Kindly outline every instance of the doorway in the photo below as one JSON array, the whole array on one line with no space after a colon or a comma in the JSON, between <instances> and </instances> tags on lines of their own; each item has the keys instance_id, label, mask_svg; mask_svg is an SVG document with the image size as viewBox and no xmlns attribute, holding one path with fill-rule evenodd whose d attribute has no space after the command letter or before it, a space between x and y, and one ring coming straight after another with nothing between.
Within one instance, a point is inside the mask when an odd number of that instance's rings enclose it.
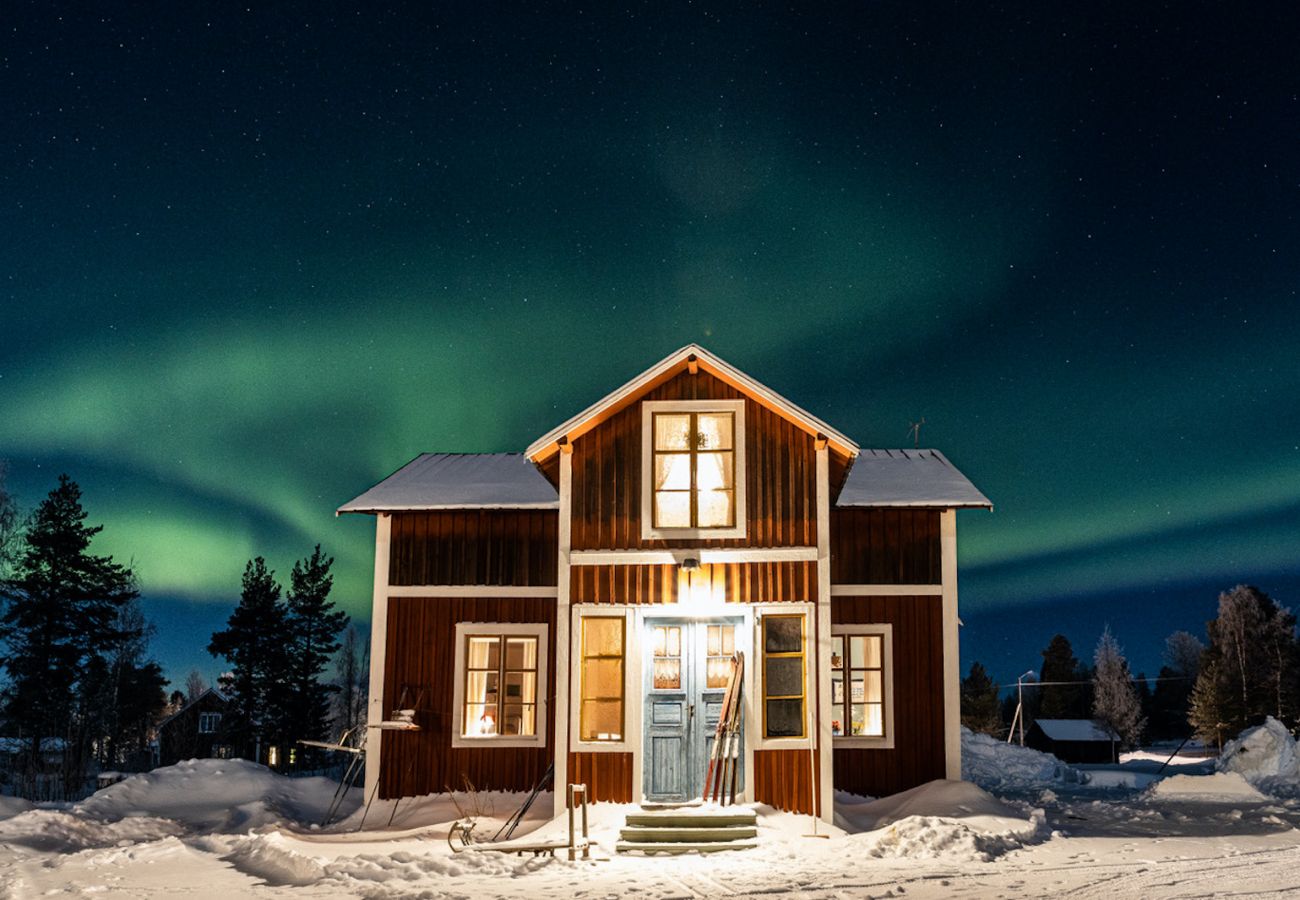
<instances>
[{"instance_id":1,"label":"doorway","mask_svg":"<svg viewBox=\"0 0 1300 900\"><path fill-rule=\"evenodd\" d=\"M700 799L730 674L732 654L740 647L742 618L687 620L647 618L642 635L644 659L644 799L653 802L683 802ZM743 790L743 715L747 699L741 694L742 727L740 732L742 743L738 752L738 790Z\"/></svg>"}]
</instances>

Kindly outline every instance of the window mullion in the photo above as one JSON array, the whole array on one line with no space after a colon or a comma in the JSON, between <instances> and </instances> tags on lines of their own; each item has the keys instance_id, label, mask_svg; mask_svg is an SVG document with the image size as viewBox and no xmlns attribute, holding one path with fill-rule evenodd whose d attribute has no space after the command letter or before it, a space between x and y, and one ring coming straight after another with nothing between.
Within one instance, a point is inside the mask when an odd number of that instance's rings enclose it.
<instances>
[{"instance_id":1,"label":"window mullion","mask_svg":"<svg viewBox=\"0 0 1300 900\"><path fill-rule=\"evenodd\" d=\"M687 443L690 463L690 480L689 499L691 528L698 528L698 504L697 473L698 459L696 437L698 430L698 413L691 412L690 417L690 423Z\"/></svg>"}]
</instances>

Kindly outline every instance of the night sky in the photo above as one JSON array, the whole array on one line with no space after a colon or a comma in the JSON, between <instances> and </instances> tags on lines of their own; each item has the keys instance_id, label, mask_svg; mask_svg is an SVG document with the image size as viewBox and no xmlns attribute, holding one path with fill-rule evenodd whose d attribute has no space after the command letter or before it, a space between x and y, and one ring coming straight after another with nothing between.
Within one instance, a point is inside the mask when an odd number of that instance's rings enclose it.
<instances>
[{"instance_id":1,"label":"night sky","mask_svg":"<svg viewBox=\"0 0 1300 900\"><path fill-rule=\"evenodd\" d=\"M431 4L391 9L190 4L69 5L13 3L0 23L0 449L22 504L33 507L65 470L82 484L101 551L135 563L168 673L220 671L203 649L236 600L244 561L261 553L282 575L318 541L337 558L337 600L361 620L368 616L374 521L332 511L421 451L514 451L677 347L695 340L870 447L909 446L908 423L925 417L921 443L941 448L996 504L959 515L964 667L981 658L1004 680L1034 666L1052 633L1064 629L1085 658L1108 621L1138 668L1154 674L1164 636L1177 627L1201 631L1220 590L1249 581L1300 607L1300 70L1296 19L1285 4L1044 4L842 3L837 10L649 4L620 9Z\"/></svg>"}]
</instances>

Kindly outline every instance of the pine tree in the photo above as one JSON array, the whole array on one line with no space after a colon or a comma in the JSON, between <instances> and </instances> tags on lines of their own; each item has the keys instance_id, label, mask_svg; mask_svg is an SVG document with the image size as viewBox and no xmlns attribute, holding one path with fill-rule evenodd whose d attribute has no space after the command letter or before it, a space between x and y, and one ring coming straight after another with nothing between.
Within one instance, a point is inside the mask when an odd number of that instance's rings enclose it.
<instances>
[{"instance_id":1,"label":"pine tree","mask_svg":"<svg viewBox=\"0 0 1300 900\"><path fill-rule=\"evenodd\" d=\"M969 675L961 681L961 723L972 731L997 736L1002 730L1001 707L999 701L999 687L991 678L981 663L977 661L972 664Z\"/></svg>"},{"instance_id":2,"label":"pine tree","mask_svg":"<svg viewBox=\"0 0 1300 900\"><path fill-rule=\"evenodd\" d=\"M1133 683L1128 665L1121 648L1107 625L1097 645L1094 657L1094 687L1093 718L1100 722L1121 739L1124 744L1131 747L1136 745L1145 726L1139 695Z\"/></svg>"},{"instance_id":3,"label":"pine tree","mask_svg":"<svg viewBox=\"0 0 1300 900\"><path fill-rule=\"evenodd\" d=\"M1090 706L1085 686L1081 684L1045 684L1040 688L1041 694L1038 716L1046 719L1069 718L1087 718L1090 713ZM1061 634L1056 634L1042 652L1043 664L1040 673L1040 682L1081 682L1087 680L1087 672L1075 656L1069 640Z\"/></svg>"},{"instance_id":4,"label":"pine tree","mask_svg":"<svg viewBox=\"0 0 1300 900\"><path fill-rule=\"evenodd\" d=\"M311 556L295 563L287 596L287 625L290 636L291 672L291 705L287 717L288 739L322 739L327 737L330 724L331 698L339 687L320 680L340 646L337 634L348 625L348 617L344 611L336 611L328 595L332 586L330 571L333 559L322 554L320 544L316 546Z\"/></svg>"},{"instance_id":5,"label":"pine tree","mask_svg":"<svg viewBox=\"0 0 1300 900\"><path fill-rule=\"evenodd\" d=\"M24 525L23 519L15 499L7 488L7 464L0 459L0 584L8 578L19 553Z\"/></svg>"},{"instance_id":6,"label":"pine tree","mask_svg":"<svg viewBox=\"0 0 1300 900\"><path fill-rule=\"evenodd\" d=\"M83 775L91 734L84 720L95 674L105 671L105 658L123 637L118 624L118 611L138 594L130 570L113 562L112 558L92 555L88 548L103 526L86 526L80 488L66 475L60 476L58 485L39 506L24 537L24 545L11 578L2 584L7 607L0 621L0 639L7 647L2 664L10 679L2 700L11 727L20 729L27 739L30 769L40 766L43 739L57 737L66 740L63 773L65 790Z\"/></svg>"},{"instance_id":7,"label":"pine tree","mask_svg":"<svg viewBox=\"0 0 1300 900\"><path fill-rule=\"evenodd\" d=\"M283 716L291 703L288 694L290 683L290 636L285 605L281 601L281 588L261 556L246 564L239 603L229 618L226 629L213 634L207 650L214 656L224 657L232 666L229 689L238 717L231 729L232 736L244 745L243 755L257 755L264 747L283 743L289 732Z\"/></svg>"}]
</instances>

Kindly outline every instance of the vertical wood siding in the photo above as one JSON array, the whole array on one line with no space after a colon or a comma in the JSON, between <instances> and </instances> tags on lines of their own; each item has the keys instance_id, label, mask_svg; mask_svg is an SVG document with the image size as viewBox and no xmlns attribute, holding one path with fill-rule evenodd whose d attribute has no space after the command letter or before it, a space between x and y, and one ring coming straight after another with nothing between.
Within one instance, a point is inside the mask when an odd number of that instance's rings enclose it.
<instances>
[{"instance_id":1,"label":"vertical wood siding","mask_svg":"<svg viewBox=\"0 0 1300 900\"><path fill-rule=\"evenodd\" d=\"M633 403L574 442L572 549L660 549L672 547L781 546L811 546L816 544L816 469L813 437L715 377L703 372L693 375L684 372L645 394L640 400L711 399L745 399L745 435L748 536L744 538L705 540L642 540L641 535L641 403Z\"/></svg>"},{"instance_id":2,"label":"vertical wood siding","mask_svg":"<svg viewBox=\"0 0 1300 900\"><path fill-rule=\"evenodd\" d=\"M390 581L391 585L459 585L548 586L557 584L558 548L557 540L558 512L551 510L454 510L446 511L396 513L392 514Z\"/></svg>"},{"instance_id":3,"label":"vertical wood siding","mask_svg":"<svg viewBox=\"0 0 1300 900\"><path fill-rule=\"evenodd\" d=\"M398 701L405 686L410 703L423 691L414 716L421 732L384 731L381 746L380 798L416 796L448 789L461 790L466 777L480 790L529 791L549 766L555 746L554 717L556 686L555 670L555 601L550 598L395 598L389 599L384 689L385 716ZM459 711L454 709L455 627L458 622L544 623L548 626L546 692L545 745L534 748L451 748L451 736L459 721Z\"/></svg>"},{"instance_id":4,"label":"vertical wood siding","mask_svg":"<svg viewBox=\"0 0 1300 900\"><path fill-rule=\"evenodd\" d=\"M632 753L606 752L574 752L569 754L568 778L569 784L587 784L590 800L622 803L631 803L633 798L633 757Z\"/></svg>"},{"instance_id":5,"label":"vertical wood siding","mask_svg":"<svg viewBox=\"0 0 1300 900\"><path fill-rule=\"evenodd\" d=\"M941 583L939 525L940 511L928 509L875 508L846 508L831 510L831 558L832 582L838 584L937 584Z\"/></svg>"},{"instance_id":6,"label":"vertical wood siding","mask_svg":"<svg viewBox=\"0 0 1300 900\"><path fill-rule=\"evenodd\" d=\"M834 787L861 795L886 796L945 776L943 683L942 599L938 596L907 597L836 597L832 599L832 624L892 624L893 685L895 742L894 749L834 748Z\"/></svg>"},{"instance_id":7,"label":"vertical wood siding","mask_svg":"<svg viewBox=\"0 0 1300 900\"><path fill-rule=\"evenodd\" d=\"M817 595L816 562L766 562L762 563L720 563L700 566L693 578L710 578L712 594L726 598L726 602L815 602ZM658 604L679 602L680 585L679 568L673 565L614 565L610 566L576 566L571 569L570 594L572 603Z\"/></svg>"},{"instance_id":8,"label":"vertical wood siding","mask_svg":"<svg viewBox=\"0 0 1300 900\"><path fill-rule=\"evenodd\" d=\"M820 772L815 772L809 750L754 750L754 795L756 802L766 803L782 810L814 815L812 784L814 791L820 788Z\"/></svg>"}]
</instances>

